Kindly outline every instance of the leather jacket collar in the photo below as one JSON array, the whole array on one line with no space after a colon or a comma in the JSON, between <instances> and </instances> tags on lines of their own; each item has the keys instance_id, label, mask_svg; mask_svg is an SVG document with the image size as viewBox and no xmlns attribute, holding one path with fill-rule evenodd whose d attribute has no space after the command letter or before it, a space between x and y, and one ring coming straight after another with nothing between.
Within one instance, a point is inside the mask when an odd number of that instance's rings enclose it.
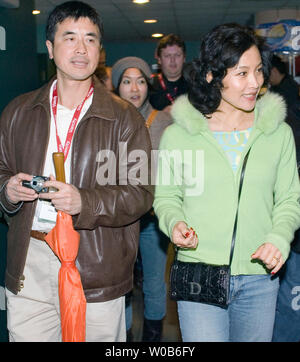
<instances>
[{"instance_id":1,"label":"leather jacket collar","mask_svg":"<svg viewBox=\"0 0 300 362\"><path fill-rule=\"evenodd\" d=\"M103 100L100 102L93 102L87 113L88 116L102 118L108 120L114 120L116 116L113 110L113 107L110 95L104 85L100 82L96 76L93 76L94 92L94 98ZM43 106L50 113L49 93L52 85L56 77L53 77L47 84L43 86L29 104L29 107Z\"/></svg>"}]
</instances>

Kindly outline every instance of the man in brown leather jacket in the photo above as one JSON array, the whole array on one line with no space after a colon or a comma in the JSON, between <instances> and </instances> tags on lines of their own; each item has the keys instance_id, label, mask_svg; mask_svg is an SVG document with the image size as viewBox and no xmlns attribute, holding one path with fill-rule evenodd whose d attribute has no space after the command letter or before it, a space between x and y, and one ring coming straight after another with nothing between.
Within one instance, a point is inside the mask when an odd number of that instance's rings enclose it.
<instances>
[{"instance_id":1,"label":"man in brown leather jacket","mask_svg":"<svg viewBox=\"0 0 300 362\"><path fill-rule=\"evenodd\" d=\"M72 215L74 227L80 234L80 245L76 264L79 271L87 302L86 319L86 341L124 341L126 337L124 309L124 296L132 287L132 273L138 247L139 218L151 208L153 199L152 190L148 178L142 182L138 175L149 174L151 143L143 120L134 107L108 92L92 74L98 63L102 29L102 25L97 13L87 4L72 1L57 6L49 16L47 27L47 46L50 58L54 59L57 69L57 78L38 90L19 96L10 103L3 112L0 123L0 209L10 216L6 278L8 326L11 341L61 341L57 279L60 262L43 239L55 224L55 211L60 210ZM53 175L52 153L61 148L65 154L66 183L56 181L53 176L44 185L54 187L59 191L45 194L52 204L34 190L22 186L22 181L30 181L34 175ZM108 165L104 156L109 154L114 156Z\"/></svg>"}]
</instances>

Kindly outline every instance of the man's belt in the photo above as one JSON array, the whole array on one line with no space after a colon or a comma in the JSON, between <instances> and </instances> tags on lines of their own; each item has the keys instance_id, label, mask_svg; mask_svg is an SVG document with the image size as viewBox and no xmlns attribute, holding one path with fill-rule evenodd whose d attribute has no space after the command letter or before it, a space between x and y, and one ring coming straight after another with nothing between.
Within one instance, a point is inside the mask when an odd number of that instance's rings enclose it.
<instances>
[{"instance_id":1,"label":"man's belt","mask_svg":"<svg viewBox=\"0 0 300 362\"><path fill-rule=\"evenodd\" d=\"M43 241L45 241L45 237L47 234L46 232L42 232L35 230L31 230L30 236L36 239Z\"/></svg>"}]
</instances>

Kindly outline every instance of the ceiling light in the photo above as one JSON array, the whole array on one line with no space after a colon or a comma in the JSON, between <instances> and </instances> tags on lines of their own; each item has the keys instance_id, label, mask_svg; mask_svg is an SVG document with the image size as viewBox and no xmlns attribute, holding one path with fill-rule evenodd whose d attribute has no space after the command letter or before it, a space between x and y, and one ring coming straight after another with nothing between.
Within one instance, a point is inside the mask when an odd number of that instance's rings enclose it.
<instances>
[{"instance_id":1,"label":"ceiling light","mask_svg":"<svg viewBox=\"0 0 300 362\"><path fill-rule=\"evenodd\" d=\"M152 37L157 38L163 37L163 34L161 33L155 33L151 35Z\"/></svg>"},{"instance_id":2,"label":"ceiling light","mask_svg":"<svg viewBox=\"0 0 300 362\"><path fill-rule=\"evenodd\" d=\"M144 4L150 2L150 0L131 0L134 2L132 3L140 4Z\"/></svg>"},{"instance_id":3,"label":"ceiling light","mask_svg":"<svg viewBox=\"0 0 300 362\"><path fill-rule=\"evenodd\" d=\"M158 21L155 19L146 19L148 20L144 20L144 23L150 24L151 23L155 23Z\"/></svg>"},{"instance_id":4,"label":"ceiling light","mask_svg":"<svg viewBox=\"0 0 300 362\"><path fill-rule=\"evenodd\" d=\"M33 10L32 13L33 15L37 15L40 14L40 10Z\"/></svg>"}]
</instances>

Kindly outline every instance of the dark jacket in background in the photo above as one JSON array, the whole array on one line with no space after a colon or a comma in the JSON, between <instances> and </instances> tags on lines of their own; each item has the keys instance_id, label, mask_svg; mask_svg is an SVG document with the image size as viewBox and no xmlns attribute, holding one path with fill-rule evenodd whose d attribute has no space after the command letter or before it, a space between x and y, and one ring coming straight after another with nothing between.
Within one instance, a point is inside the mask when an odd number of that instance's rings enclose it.
<instances>
[{"instance_id":1,"label":"dark jacket in background","mask_svg":"<svg viewBox=\"0 0 300 362\"><path fill-rule=\"evenodd\" d=\"M163 89L160 83L159 78L157 73L153 77L153 88L150 92L150 102L153 108L158 110L162 110L166 107L172 104L168 98L166 93L170 93L171 97L175 99L179 96L183 94L187 93L188 87L188 83L182 75L177 81L173 82L169 81L163 75L163 79L166 86L166 90Z\"/></svg>"},{"instance_id":2,"label":"dark jacket in background","mask_svg":"<svg viewBox=\"0 0 300 362\"><path fill-rule=\"evenodd\" d=\"M293 78L293 77L287 74L278 85L270 87L270 89L275 92L283 96L287 104L287 117L286 121L292 128L295 140L296 148L296 152L298 165L300 165L300 107L299 86L297 82ZM300 228L295 234L295 238L291 245L292 250L300 254Z\"/></svg>"},{"instance_id":3,"label":"dark jacket in background","mask_svg":"<svg viewBox=\"0 0 300 362\"><path fill-rule=\"evenodd\" d=\"M283 96L287 103L288 108L291 108L298 99L299 101L299 87L298 83L294 80L292 76L288 74L285 75L285 76L279 84L270 88L270 90Z\"/></svg>"}]
</instances>

